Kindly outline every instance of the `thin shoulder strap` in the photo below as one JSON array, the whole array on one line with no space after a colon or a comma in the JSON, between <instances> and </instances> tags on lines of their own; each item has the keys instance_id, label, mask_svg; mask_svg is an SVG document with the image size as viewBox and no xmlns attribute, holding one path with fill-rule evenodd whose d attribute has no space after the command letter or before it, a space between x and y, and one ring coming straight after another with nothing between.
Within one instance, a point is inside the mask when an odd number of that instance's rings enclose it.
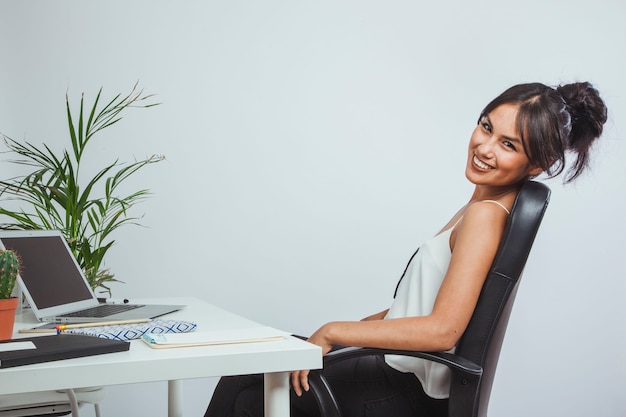
<instances>
[{"instance_id":1,"label":"thin shoulder strap","mask_svg":"<svg viewBox=\"0 0 626 417\"><path fill-rule=\"evenodd\" d=\"M494 203L498 205L504 209L507 213L508 214L510 215L510 211L501 203L495 200L481 200L484 202L489 202Z\"/></svg>"}]
</instances>

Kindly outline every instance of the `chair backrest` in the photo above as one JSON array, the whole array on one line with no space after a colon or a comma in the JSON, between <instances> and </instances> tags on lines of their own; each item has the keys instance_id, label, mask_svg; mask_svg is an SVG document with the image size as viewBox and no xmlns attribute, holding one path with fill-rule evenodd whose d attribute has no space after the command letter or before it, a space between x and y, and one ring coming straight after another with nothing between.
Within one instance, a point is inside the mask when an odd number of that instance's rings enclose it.
<instances>
[{"instance_id":1,"label":"chair backrest","mask_svg":"<svg viewBox=\"0 0 626 417\"><path fill-rule=\"evenodd\" d=\"M512 208L499 248L483 287L476 307L468 326L458 344L455 353L483 367L483 372L472 415L478 417L485 417L497 363L509 318L521 275L550 198L550 189L542 183L529 181L521 189ZM456 392L464 389L465 381L460 377L453 375L450 394L451 401L450 406L454 407L452 401Z\"/></svg>"}]
</instances>

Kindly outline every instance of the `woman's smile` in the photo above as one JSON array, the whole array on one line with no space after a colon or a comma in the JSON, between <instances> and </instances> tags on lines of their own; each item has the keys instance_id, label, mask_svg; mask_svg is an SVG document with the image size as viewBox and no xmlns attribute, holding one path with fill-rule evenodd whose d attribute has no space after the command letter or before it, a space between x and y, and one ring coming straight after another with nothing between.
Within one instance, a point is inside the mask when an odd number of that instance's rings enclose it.
<instances>
[{"instance_id":1,"label":"woman's smile","mask_svg":"<svg viewBox=\"0 0 626 417\"><path fill-rule=\"evenodd\" d=\"M475 155L474 154L473 160L474 164L479 168L486 170L494 169L491 166L483 162Z\"/></svg>"},{"instance_id":2,"label":"woman's smile","mask_svg":"<svg viewBox=\"0 0 626 417\"><path fill-rule=\"evenodd\" d=\"M497 107L479 121L470 139L466 175L469 180L476 185L499 187L505 187L514 186L534 173L534 169L530 163L518 131L517 121L518 105L510 104L504 104Z\"/></svg>"}]
</instances>

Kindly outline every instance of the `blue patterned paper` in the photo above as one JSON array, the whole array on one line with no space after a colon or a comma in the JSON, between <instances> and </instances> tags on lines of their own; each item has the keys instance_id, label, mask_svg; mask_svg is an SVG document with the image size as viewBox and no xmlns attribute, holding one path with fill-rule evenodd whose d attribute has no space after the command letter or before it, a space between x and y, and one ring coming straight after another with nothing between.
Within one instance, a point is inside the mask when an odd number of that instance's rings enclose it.
<instances>
[{"instance_id":1,"label":"blue patterned paper","mask_svg":"<svg viewBox=\"0 0 626 417\"><path fill-rule=\"evenodd\" d=\"M183 333L195 331L197 323L177 320L172 320L154 319L148 322L135 324L115 325L67 329L62 331L62 333L69 334L78 334L91 336L108 339L126 341L140 338L145 333Z\"/></svg>"}]
</instances>

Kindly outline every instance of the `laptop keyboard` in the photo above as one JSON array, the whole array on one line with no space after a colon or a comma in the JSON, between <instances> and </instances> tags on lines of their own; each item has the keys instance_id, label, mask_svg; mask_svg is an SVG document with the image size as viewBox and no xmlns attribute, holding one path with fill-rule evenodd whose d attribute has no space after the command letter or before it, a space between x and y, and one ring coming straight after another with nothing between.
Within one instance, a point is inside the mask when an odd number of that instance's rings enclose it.
<instances>
[{"instance_id":1,"label":"laptop keyboard","mask_svg":"<svg viewBox=\"0 0 626 417\"><path fill-rule=\"evenodd\" d=\"M131 310L136 308L143 307L143 305L131 304L103 304L98 306L74 312L62 315L62 317L94 317L98 318L105 317L115 314Z\"/></svg>"}]
</instances>

